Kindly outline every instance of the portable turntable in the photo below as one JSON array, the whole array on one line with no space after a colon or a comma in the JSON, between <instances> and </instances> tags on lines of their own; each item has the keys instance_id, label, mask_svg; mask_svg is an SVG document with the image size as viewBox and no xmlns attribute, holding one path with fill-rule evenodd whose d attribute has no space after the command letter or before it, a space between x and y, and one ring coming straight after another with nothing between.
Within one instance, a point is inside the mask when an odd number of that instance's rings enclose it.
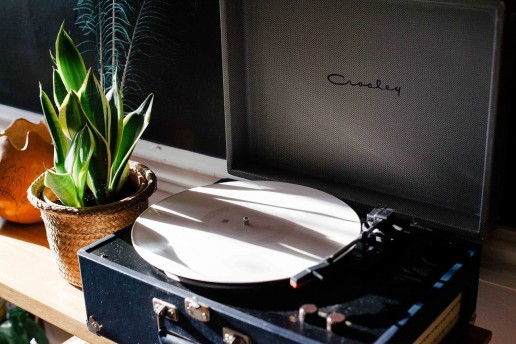
<instances>
[{"instance_id":1,"label":"portable turntable","mask_svg":"<svg viewBox=\"0 0 516 344\"><path fill-rule=\"evenodd\" d=\"M496 103L503 6L497 1L350 0L346 1L222 1L221 17L228 171L238 179L192 188L162 200L145 211L132 227L80 250L79 257L90 330L121 343L181 343L185 342L244 343L360 343L459 342L475 312L481 241L492 224L493 162L496 120Z\"/></svg>"}]
</instances>

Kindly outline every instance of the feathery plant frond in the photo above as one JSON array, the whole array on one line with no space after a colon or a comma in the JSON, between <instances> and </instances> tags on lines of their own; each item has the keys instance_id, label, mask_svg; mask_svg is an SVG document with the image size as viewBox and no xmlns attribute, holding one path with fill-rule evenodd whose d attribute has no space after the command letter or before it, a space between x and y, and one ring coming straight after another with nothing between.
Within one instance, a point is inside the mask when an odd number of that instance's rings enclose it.
<instances>
[{"instance_id":1,"label":"feathery plant frond","mask_svg":"<svg viewBox=\"0 0 516 344\"><path fill-rule=\"evenodd\" d=\"M127 93L127 89L136 85L131 81L135 70L133 64L135 57L154 35L151 31L151 23L160 16L156 4L160 1L144 0L79 0L76 9L78 16L76 22L86 36L92 37L98 66L99 81L105 92L112 87L112 81L115 77L114 73L119 73L116 77L120 82L120 90L123 95Z\"/></svg>"}]
</instances>

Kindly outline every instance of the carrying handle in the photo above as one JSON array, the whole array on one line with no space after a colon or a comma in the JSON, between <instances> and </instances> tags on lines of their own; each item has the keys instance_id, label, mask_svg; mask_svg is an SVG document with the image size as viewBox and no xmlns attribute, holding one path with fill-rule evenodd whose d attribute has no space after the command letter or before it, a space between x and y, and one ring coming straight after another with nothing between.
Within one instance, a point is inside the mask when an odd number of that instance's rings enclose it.
<instances>
[{"instance_id":1,"label":"carrying handle","mask_svg":"<svg viewBox=\"0 0 516 344\"><path fill-rule=\"evenodd\" d=\"M189 344L194 342L168 329L165 324L165 317L175 322L179 321L178 320L178 311L176 306L170 303L161 300L154 297L152 301L153 305L153 309L156 317L158 332L159 339L160 343L165 344Z\"/></svg>"}]
</instances>

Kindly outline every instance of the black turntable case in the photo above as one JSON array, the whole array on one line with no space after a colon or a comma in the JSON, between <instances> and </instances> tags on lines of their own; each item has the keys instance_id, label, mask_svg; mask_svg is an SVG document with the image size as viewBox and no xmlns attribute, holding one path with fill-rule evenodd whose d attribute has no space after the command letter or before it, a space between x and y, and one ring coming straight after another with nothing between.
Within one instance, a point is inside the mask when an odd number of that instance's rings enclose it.
<instances>
[{"instance_id":1,"label":"black turntable case","mask_svg":"<svg viewBox=\"0 0 516 344\"><path fill-rule=\"evenodd\" d=\"M380 203L394 209L405 234L387 255L371 264L347 262L329 283L313 283L300 292L284 285L262 285L255 289L221 290L177 283L141 259L132 248L129 229L82 249L79 254L89 329L118 342L130 343L198 341L271 343L280 342L430 342L445 336L451 342L462 336L475 310L481 240L492 225L493 157L494 152L498 74L503 6L497 1L430 1L404 0L292 1L288 0L234 1L221 1L221 14L228 171L237 177L285 181L314 187L339 197L354 208L361 217ZM314 321L299 321L298 307L312 301L320 307ZM334 310L347 315L346 321L328 332L322 320Z\"/></svg>"}]
</instances>

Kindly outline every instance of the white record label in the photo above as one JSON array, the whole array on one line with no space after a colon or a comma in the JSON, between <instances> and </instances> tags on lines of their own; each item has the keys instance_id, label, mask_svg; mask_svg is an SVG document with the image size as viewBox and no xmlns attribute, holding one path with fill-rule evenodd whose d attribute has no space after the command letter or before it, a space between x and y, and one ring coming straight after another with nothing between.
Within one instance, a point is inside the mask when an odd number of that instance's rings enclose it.
<instances>
[{"instance_id":1,"label":"white record label","mask_svg":"<svg viewBox=\"0 0 516 344\"><path fill-rule=\"evenodd\" d=\"M288 183L265 181L235 181L194 188L169 197L148 208L135 222L132 233L133 246L140 256L152 265L173 276L202 282L232 284L247 284L287 279L334 253L357 237L360 232L360 221L353 209L337 198L316 189Z\"/></svg>"}]
</instances>

